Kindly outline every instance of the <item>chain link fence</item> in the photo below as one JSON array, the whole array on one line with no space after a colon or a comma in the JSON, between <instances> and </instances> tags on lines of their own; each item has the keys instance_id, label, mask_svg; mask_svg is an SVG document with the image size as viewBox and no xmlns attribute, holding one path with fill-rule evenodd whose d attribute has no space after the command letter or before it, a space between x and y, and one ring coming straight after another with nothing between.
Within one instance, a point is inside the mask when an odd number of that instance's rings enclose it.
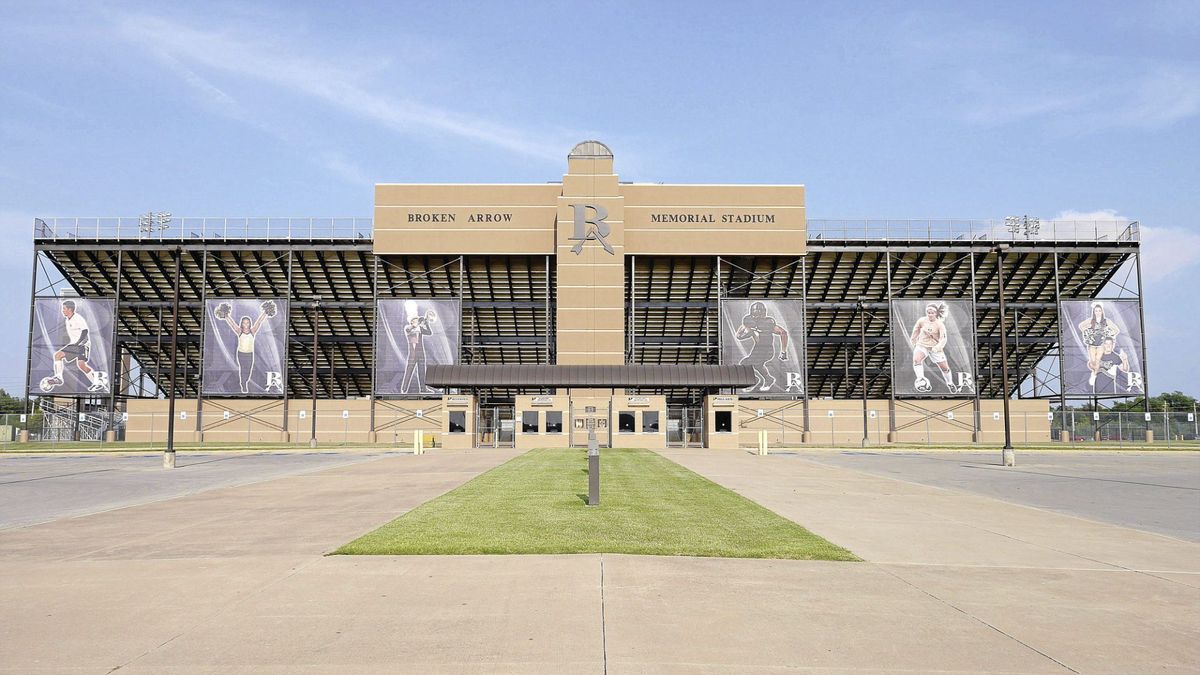
<instances>
[{"instance_id":1,"label":"chain link fence","mask_svg":"<svg viewBox=\"0 0 1200 675\"><path fill-rule=\"evenodd\" d=\"M1053 437L1060 440L1064 429L1069 442L1076 443L1092 442L1126 444L1145 444L1148 430L1153 432L1155 442L1164 444L1200 441L1200 418L1195 411L1166 412L1090 411L1070 410L1064 412L1053 412Z\"/></svg>"}]
</instances>

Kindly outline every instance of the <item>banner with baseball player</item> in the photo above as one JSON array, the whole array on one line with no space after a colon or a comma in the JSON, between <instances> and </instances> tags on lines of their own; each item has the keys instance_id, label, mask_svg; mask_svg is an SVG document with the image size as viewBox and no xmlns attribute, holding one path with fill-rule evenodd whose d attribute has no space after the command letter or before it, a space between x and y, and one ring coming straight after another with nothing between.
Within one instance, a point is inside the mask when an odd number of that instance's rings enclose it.
<instances>
[{"instance_id":1,"label":"banner with baseball player","mask_svg":"<svg viewBox=\"0 0 1200 675\"><path fill-rule=\"evenodd\" d=\"M1061 351L1064 379L1064 393L1068 395L1107 396L1117 395L1132 396L1145 394L1144 372L1141 360L1143 339L1141 331L1139 300L1070 300L1060 302L1060 328L1063 342Z\"/></svg>"},{"instance_id":2,"label":"banner with baseball player","mask_svg":"<svg viewBox=\"0 0 1200 675\"><path fill-rule=\"evenodd\" d=\"M34 303L34 316L32 328L30 394L57 396L89 396L109 394L112 383L112 350L114 342L114 302L110 299L58 298L35 298Z\"/></svg>"},{"instance_id":3,"label":"banner with baseball player","mask_svg":"<svg viewBox=\"0 0 1200 675\"><path fill-rule=\"evenodd\" d=\"M976 342L973 304L970 300L933 298L893 300L891 304L893 389L896 396L973 397L976 393L975 372Z\"/></svg>"},{"instance_id":4,"label":"banner with baseball player","mask_svg":"<svg viewBox=\"0 0 1200 675\"><path fill-rule=\"evenodd\" d=\"M756 383L739 391L744 396L802 395L805 387L803 344L803 304L801 300L727 299L721 302L720 310L722 326L721 343L721 363L727 365L746 365L752 367Z\"/></svg>"},{"instance_id":5,"label":"banner with baseball player","mask_svg":"<svg viewBox=\"0 0 1200 675\"><path fill-rule=\"evenodd\" d=\"M426 374L428 365L454 365L458 363L461 341L460 305L459 299L379 299L376 310L375 343L376 395L411 396L440 395L442 390L427 385Z\"/></svg>"},{"instance_id":6,"label":"banner with baseball player","mask_svg":"<svg viewBox=\"0 0 1200 675\"><path fill-rule=\"evenodd\" d=\"M205 301L204 343L202 367L202 391L205 396L283 396L285 383L288 325L288 304L286 300L273 298L210 298Z\"/></svg>"}]
</instances>

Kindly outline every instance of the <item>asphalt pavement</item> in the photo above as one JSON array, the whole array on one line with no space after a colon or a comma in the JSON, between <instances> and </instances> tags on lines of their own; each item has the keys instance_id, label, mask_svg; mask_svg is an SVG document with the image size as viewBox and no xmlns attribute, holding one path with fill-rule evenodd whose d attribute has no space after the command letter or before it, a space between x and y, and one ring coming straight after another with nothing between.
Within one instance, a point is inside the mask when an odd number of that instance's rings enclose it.
<instances>
[{"instance_id":1,"label":"asphalt pavement","mask_svg":"<svg viewBox=\"0 0 1200 675\"><path fill-rule=\"evenodd\" d=\"M930 486L966 492L1193 541L1200 541L1200 453L1187 451L1117 452L1017 452L1017 466L1002 467L999 450L988 453L867 451L799 451L793 454L808 460Z\"/></svg>"}]
</instances>

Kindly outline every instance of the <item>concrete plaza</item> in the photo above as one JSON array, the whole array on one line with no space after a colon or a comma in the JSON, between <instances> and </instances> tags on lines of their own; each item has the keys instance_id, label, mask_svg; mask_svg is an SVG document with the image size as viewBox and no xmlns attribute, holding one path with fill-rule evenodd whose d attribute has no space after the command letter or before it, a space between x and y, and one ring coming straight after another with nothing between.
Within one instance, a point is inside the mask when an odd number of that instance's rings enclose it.
<instances>
[{"instance_id":1,"label":"concrete plaza","mask_svg":"<svg viewBox=\"0 0 1200 675\"><path fill-rule=\"evenodd\" d=\"M667 451L666 456L853 550L867 563L671 558L615 555L415 557L342 557L323 554L513 456L513 451L435 451L420 457L371 453L255 458L236 477L200 474L250 458L184 466L170 475L135 461L116 471L105 456L51 465L43 472L0 456L0 503L5 509L49 494L41 506L26 505L0 536L0 672L454 672L618 672L795 670L813 672L1195 672L1200 665L1200 543L1105 521L1104 512L1064 509L998 494L928 469L858 465L834 452L756 456L743 452L705 450ZM1080 501L1103 502L1112 483L1095 480L1070 488ZM165 491L148 489L190 471L191 483ZM118 506L102 484L140 495ZM1148 470L1141 458L1129 455L1128 475ZM65 501L72 488L84 492L67 508L44 502ZM1193 476L1170 483L1163 490L1187 490ZM1195 464L1195 454L1177 456L1186 474ZM1200 517L1200 501L1194 494L1183 506Z\"/></svg>"}]
</instances>

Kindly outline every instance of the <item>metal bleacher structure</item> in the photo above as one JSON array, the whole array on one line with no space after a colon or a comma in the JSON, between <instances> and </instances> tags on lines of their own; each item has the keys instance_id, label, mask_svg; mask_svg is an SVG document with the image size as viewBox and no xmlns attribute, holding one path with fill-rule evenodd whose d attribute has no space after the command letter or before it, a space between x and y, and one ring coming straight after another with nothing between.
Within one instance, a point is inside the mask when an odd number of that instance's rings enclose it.
<instances>
[{"instance_id":1,"label":"metal bleacher structure","mask_svg":"<svg viewBox=\"0 0 1200 675\"><path fill-rule=\"evenodd\" d=\"M144 218L68 218L36 220L33 294L117 298L117 352L123 375L114 396L82 403L81 408L119 410L122 398L162 396L168 381L170 324L176 259L180 267L177 396L198 396L203 300L216 297L273 296L291 301L287 394L300 399L313 396L312 337L317 332L317 398L367 397L371 394L375 300L389 297L462 298L462 364L529 364L554 362L554 258L545 255L473 256L374 255L370 218L177 218L147 228ZM797 298L805 301L808 393L811 397L854 398L889 398L892 374L889 334L890 298L951 297L975 300L980 397L1001 397L998 252L1003 250L1011 396L1066 400L1060 389L1058 303L1060 299L1141 296L1139 223L1124 221L1079 222L1011 219L998 221L936 220L876 221L808 220L808 253L802 257L629 256L626 265L626 362L644 364L718 364L718 311L721 298ZM686 400L698 392L669 391L668 396ZM516 391L492 391L484 395L504 399Z\"/></svg>"}]
</instances>

